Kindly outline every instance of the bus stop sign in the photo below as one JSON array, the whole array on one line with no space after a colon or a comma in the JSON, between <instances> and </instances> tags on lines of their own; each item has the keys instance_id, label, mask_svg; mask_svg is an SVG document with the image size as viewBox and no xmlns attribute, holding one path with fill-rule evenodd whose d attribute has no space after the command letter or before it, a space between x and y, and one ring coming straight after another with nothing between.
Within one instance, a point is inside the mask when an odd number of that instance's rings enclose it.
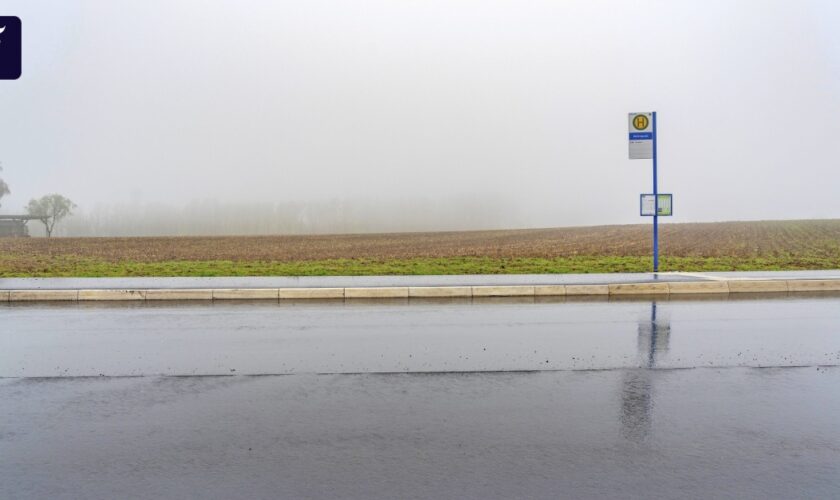
<instances>
[{"instance_id":1,"label":"bus stop sign","mask_svg":"<svg viewBox=\"0 0 840 500\"><path fill-rule=\"evenodd\" d=\"M654 132L653 125L652 113L630 113L628 122L629 128L629 159L653 159L653 136Z\"/></svg>"}]
</instances>

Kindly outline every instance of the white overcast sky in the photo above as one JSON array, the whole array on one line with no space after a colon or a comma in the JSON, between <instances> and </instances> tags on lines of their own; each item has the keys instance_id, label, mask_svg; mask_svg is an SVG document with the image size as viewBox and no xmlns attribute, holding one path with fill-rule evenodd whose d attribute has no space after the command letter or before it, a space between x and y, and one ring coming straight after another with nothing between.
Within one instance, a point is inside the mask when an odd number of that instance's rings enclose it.
<instances>
[{"instance_id":1,"label":"white overcast sky","mask_svg":"<svg viewBox=\"0 0 840 500\"><path fill-rule=\"evenodd\" d=\"M0 160L13 194L3 199L3 212L17 211L32 197L58 191L85 207L127 201L176 203L213 198L223 202L352 199L372 200L484 196L516 205L526 226L638 223L638 193L651 190L651 162L627 159L627 112L659 111L660 192L674 192L675 221L840 217L840 1L821 1L579 1L417 0L359 1L3 1L0 14L20 16L23 24L23 76L17 81L0 81Z\"/></svg>"}]
</instances>

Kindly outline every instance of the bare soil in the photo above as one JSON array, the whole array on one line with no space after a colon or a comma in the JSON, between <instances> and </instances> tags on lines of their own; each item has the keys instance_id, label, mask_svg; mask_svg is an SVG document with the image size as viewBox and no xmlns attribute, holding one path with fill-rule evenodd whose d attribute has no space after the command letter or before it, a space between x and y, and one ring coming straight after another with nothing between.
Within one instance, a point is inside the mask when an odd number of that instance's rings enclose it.
<instances>
[{"instance_id":1,"label":"bare soil","mask_svg":"<svg viewBox=\"0 0 840 500\"><path fill-rule=\"evenodd\" d=\"M32 259L87 258L110 262L148 262L217 260L240 261L276 261L285 262L332 259L393 259L473 257L509 258L532 257L547 258L581 256L642 256L651 254L651 226L632 225L487 231L295 236L163 237L110 238L0 238L0 256ZM662 254L675 257L758 257L799 256L813 258L840 258L840 220L805 220L801 221L777 221L665 224L660 226Z\"/></svg>"}]
</instances>

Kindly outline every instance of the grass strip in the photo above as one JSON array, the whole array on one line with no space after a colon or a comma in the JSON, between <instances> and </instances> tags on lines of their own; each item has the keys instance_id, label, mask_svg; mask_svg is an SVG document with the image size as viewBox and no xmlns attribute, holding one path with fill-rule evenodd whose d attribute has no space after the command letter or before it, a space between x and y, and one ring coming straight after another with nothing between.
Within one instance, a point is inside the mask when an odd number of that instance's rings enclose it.
<instances>
[{"instance_id":1,"label":"grass strip","mask_svg":"<svg viewBox=\"0 0 840 500\"><path fill-rule=\"evenodd\" d=\"M142 262L128 261L115 262L64 255L60 256L32 258L8 255L0 257L0 277L171 277L256 276L421 275L485 274L546 274L651 272L651 258L646 256L576 256L549 258L527 258L461 257L396 259L340 259L301 261L231 261L223 260ZM738 271L840 269L840 260L832 258L784 255L772 257L665 257L661 259L660 270L692 272L705 271Z\"/></svg>"}]
</instances>

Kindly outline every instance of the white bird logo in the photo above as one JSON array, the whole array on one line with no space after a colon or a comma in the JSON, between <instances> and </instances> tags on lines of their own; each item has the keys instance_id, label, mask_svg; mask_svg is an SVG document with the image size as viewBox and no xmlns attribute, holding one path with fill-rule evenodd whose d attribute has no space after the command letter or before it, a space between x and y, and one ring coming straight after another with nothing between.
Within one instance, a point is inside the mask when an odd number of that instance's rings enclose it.
<instances>
[{"instance_id":1,"label":"white bird logo","mask_svg":"<svg viewBox=\"0 0 840 500\"><path fill-rule=\"evenodd\" d=\"M0 28L0 33L1 35L4 31L6 27L4 26Z\"/></svg>"}]
</instances>

